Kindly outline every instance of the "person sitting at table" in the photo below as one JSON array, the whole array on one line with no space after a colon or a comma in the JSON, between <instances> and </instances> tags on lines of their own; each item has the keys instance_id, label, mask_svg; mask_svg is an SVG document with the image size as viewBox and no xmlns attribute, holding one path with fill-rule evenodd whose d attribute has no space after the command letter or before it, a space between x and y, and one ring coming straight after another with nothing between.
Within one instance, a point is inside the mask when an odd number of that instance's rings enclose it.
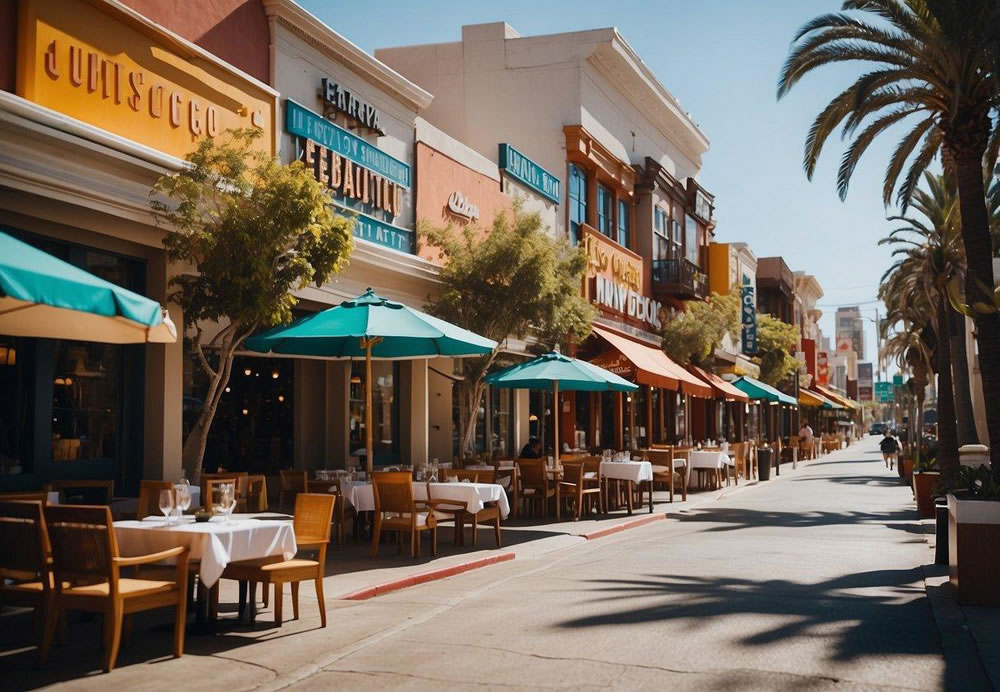
<instances>
[{"instance_id":1,"label":"person sitting at table","mask_svg":"<svg viewBox=\"0 0 1000 692\"><path fill-rule=\"evenodd\" d=\"M520 452L520 458L531 459L542 458L542 450L540 441L536 438L532 436Z\"/></svg>"}]
</instances>

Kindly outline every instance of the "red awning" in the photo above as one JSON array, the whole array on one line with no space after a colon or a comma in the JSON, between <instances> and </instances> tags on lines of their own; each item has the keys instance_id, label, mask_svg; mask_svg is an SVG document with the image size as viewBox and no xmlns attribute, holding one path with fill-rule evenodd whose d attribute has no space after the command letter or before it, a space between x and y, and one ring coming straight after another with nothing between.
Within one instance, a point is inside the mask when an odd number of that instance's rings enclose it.
<instances>
[{"instance_id":1,"label":"red awning","mask_svg":"<svg viewBox=\"0 0 1000 692\"><path fill-rule=\"evenodd\" d=\"M592 331L607 342L635 367L635 379L639 383L682 392L705 398L712 398L712 387L675 363L660 349L633 341L625 337L595 326ZM602 358L595 359L596 364L601 365Z\"/></svg>"},{"instance_id":2,"label":"red awning","mask_svg":"<svg viewBox=\"0 0 1000 692\"><path fill-rule=\"evenodd\" d=\"M748 402L749 398L745 393L724 379L697 366L691 365L690 370L696 375L711 385L716 397L728 400L733 400L743 402Z\"/></svg>"}]
</instances>

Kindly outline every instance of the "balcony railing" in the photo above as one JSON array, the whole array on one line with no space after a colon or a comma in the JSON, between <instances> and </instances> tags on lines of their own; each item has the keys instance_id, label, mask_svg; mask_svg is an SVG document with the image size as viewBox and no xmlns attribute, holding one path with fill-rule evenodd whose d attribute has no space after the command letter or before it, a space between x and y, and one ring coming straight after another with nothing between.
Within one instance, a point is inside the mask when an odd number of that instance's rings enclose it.
<instances>
[{"instance_id":1,"label":"balcony railing","mask_svg":"<svg viewBox=\"0 0 1000 692\"><path fill-rule=\"evenodd\" d=\"M708 295L707 284L707 276L698 266L686 259L666 259L652 261L652 277L654 292L682 298L694 298L703 299Z\"/></svg>"}]
</instances>

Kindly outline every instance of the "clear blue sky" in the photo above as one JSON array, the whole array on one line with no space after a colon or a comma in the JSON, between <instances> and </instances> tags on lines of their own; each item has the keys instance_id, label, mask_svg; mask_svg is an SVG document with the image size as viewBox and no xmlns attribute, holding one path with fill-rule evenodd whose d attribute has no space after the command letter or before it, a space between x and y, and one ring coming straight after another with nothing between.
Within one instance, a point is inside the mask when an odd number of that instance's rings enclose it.
<instances>
[{"instance_id":1,"label":"clear blue sky","mask_svg":"<svg viewBox=\"0 0 1000 692\"><path fill-rule=\"evenodd\" d=\"M881 201L882 178L889 151L903 134L890 131L887 139L875 143L856 171L847 201L841 203L835 190L835 173L843 148L837 135L829 142L812 183L807 180L801 166L803 138L815 115L858 74L859 66L838 66L807 77L780 104L775 97L776 78L795 30L813 16L840 8L838 0L718 0L614 3L577 1L572 3L513 0L497 2L382 0L374 4L299 0L323 21L370 53L377 47L460 40L461 25L503 20L525 36L615 25L670 92L674 93L712 142L699 179L716 196L719 242L747 241L757 256L782 255L791 268L815 274L824 289L822 329L833 337L833 314L838 305L860 304L865 315L874 318L879 278L890 262L888 251L875 245L891 228ZM874 325L866 322L867 358L875 360Z\"/></svg>"}]
</instances>

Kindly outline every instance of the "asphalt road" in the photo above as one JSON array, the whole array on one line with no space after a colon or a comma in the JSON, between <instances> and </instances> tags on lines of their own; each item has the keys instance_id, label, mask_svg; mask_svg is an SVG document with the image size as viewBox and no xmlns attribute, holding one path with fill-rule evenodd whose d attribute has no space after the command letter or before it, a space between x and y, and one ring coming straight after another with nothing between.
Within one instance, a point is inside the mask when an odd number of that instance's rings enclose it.
<instances>
[{"instance_id":1,"label":"asphalt road","mask_svg":"<svg viewBox=\"0 0 1000 692\"><path fill-rule=\"evenodd\" d=\"M324 652L306 665L278 676L267 687L375 689L568 688L579 690L638 689L942 689L946 673L939 637L925 593L921 565L933 559L919 529L908 490L884 467L873 438L775 480L740 489L674 518L571 549L506 564L386 596L349 608L352 619L394 610L402 620Z\"/></svg>"}]
</instances>

